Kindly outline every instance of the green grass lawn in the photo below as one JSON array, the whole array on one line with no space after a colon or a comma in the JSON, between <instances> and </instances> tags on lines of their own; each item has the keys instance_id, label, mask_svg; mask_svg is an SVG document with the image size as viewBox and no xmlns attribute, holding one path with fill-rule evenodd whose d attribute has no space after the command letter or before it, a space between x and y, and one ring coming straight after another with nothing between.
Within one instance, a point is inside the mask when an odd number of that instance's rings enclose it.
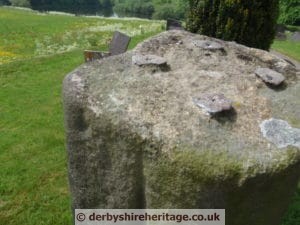
<instances>
[{"instance_id":1,"label":"green grass lawn","mask_svg":"<svg viewBox=\"0 0 300 225\"><path fill-rule=\"evenodd\" d=\"M300 42L296 42L288 40L287 41L283 41L275 40L272 46L272 50L273 49L296 60L300 62Z\"/></svg>"},{"instance_id":2,"label":"green grass lawn","mask_svg":"<svg viewBox=\"0 0 300 225\"><path fill-rule=\"evenodd\" d=\"M275 40L272 46L272 50L273 49L291 58L300 62L300 42L292 41L291 42L290 38L292 34L291 31L293 32L300 31L300 27L294 26L287 26L287 27L289 31L286 31L286 34L288 38L285 41Z\"/></svg>"},{"instance_id":3,"label":"green grass lawn","mask_svg":"<svg viewBox=\"0 0 300 225\"><path fill-rule=\"evenodd\" d=\"M0 8L0 65L0 107L0 225L71 225L70 198L68 188L65 143L61 91L63 77L83 62L82 50L86 48L105 49L107 42L116 28L132 36L131 48L144 39L161 31L164 23L157 21L103 19L57 15L44 15L27 11L4 8ZM300 225L300 188L282 225Z\"/></svg>"},{"instance_id":4,"label":"green grass lawn","mask_svg":"<svg viewBox=\"0 0 300 225\"><path fill-rule=\"evenodd\" d=\"M106 49L114 31L118 30L134 38L130 47L133 47L136 43L144 38L155 34L161 31L164 27L164 23L160 21L136 20L128 20L96 18L90 17L43 14L32 11L18 10L5 7L0 7L0 64L21 59L54 54L61 53L78 49Z\"/></svg>"},{"instance_id":5,"label":"green grass lawn","mask_svg":"<svg viewBox=\"0 0 300 225\"><path fill-rule=\"evenodd\" d=\"M67 53L16 62L0 66L0 139L0 224L62 224L71 224L69 205L69 196L67 182L66 159L64 144L64 137L63 116L61 100L61 85L63 77L74 68L82 63L82 55L81 51Z\"/></svg>"},{"instance_id":6,"label":"green grass lawn","mask_svg":"<svg viewBox=\"0 0 300 225\"><path fill-rule=\"evenodd\" d=\"M71 224L70 198L68 188L64 129L61 92L63 78L76 67L83 63L83 49L88 48L105 50L114 30L119 30L133 37L129 48L133 48L139 41L162 31L164 24L158 21L105 19L54 15L44 15L28 11L4 8L0 8L0 163L0 225L43 225L66 225Z\"/></svg>"}]
</instances>

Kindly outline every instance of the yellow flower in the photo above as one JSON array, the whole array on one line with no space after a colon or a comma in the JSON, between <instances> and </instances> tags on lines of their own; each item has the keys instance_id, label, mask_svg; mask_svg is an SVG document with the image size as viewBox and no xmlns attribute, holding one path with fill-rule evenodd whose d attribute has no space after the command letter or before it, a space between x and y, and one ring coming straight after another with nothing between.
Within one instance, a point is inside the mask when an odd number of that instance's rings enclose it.
<instances>
[{"instance_id":1,"label":"yellow flower","mask_svg":"<svg viewBox=\"0 0 300 225\"><path fill-rule=\"evenodd\" d=\"M12 52L2 51L0 49L0 57L13 57L17 55L13 53Z\"/></svg>"}]
</instances>

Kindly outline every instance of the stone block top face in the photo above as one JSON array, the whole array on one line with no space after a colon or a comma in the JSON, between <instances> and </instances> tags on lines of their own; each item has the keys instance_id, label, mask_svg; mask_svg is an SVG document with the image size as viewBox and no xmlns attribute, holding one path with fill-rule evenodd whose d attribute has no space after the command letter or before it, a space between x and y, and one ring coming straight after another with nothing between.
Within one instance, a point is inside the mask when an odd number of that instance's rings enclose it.
<instances>
[{"instance_id":1,"label":"stone block top face","mask_svg":"<svg viewBox=\"0 0 300 225\"><path fill-rule=\"evenodd\" d=\"M167 152L177 149L181 150L190 149L201 151L225 152L239 158L253 159L262 162L276 162L277 158L287 157L290 148L299 153L299 147L293 146L279 147L263 135L259 125L264 121L273 118L286 121L296 129L300 127L300 91L299 74L294 66L284 60L265 51L247 47L232 42L228 42L190 33L185 31L172 30L164 32L141 43L132 51L82 65L67 76L64 82L65 105L71 106L66 108L66 115L75 108L82 112L83 121L79 129L84 135L80 138L87 138L95 133L104 121L109 121L114 126L121 126L131 134L138 136L143 140L150 140L160 144L160 151ZM264 81L256 75L257 68L267 68L285 77L285 86L276 88L265 85ZM209 108L213 112L225 110L232 108L229 112L212 118L199 108L199 104ZM154 65L168 64L168 70L158 70ZM215 99L218 104L205 104L206 99ZM154 66L138 66L149 63Z\"/></svg>"}]
</instances>

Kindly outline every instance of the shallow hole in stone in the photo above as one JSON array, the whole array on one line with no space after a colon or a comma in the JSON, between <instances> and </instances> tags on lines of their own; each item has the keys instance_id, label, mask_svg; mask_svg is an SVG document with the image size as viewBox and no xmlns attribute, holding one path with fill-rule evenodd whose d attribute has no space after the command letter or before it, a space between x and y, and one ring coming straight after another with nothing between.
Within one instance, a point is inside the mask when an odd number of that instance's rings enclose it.
<instances>
[{"instance_id":1,"label":"shallow hole in stone","mask_svg":"<svg viewBox=\"0 0 300 225\"><path fill-rule=\"evenodd\" d=\"M237 53L237 58L247 62L249 62L253 61L253 58L249 56L243 54Z\"/></svg>"}]
</instances>

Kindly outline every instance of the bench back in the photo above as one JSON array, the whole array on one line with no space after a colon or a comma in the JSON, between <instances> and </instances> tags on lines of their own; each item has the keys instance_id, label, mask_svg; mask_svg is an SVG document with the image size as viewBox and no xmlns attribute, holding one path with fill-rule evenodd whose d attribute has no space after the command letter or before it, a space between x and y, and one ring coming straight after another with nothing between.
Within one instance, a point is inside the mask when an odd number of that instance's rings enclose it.
<instances>
[{"instance_id":1,"label":"bench back","mask_svg":"<svg viewBox=\"0 0 300 225\"><path fill-rule=\"evenodd\" d=\"M121 54L126 52L131 38L125 34L121 33L122 32L115 31L113 37L112 41L111 42L109 47L109 51L110 55L116 55Z\"/></svg>"}]
</instances>

